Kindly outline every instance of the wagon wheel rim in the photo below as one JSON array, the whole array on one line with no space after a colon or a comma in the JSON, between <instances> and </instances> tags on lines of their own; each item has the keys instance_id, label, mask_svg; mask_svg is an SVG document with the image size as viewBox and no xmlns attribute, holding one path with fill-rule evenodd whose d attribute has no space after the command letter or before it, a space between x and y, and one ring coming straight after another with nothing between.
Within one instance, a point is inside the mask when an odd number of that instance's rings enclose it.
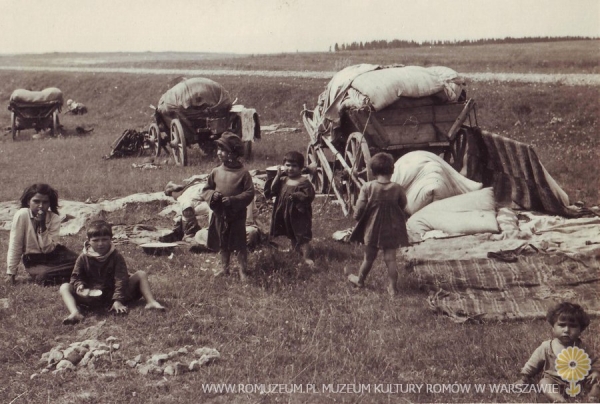
<instances>
[{"instance_id":1,"label":"wagon wheel rim","mask_svg":"<svg viewBox=\"0 0 600 404\"><path fill-rule=\"evenodd\" d=\"M461 129L456 135L454 139L451 142L449 148L444 155L444 160L450 164L456 171L460 172L463 167L463 163L467 145L467 135L464 129Z\"/></svg>"},{"instance_id":2,"label":"wagon wheel rim","mask_svg":"<svg viewBox=\"0 0 600 404\"><path fill-rule=\"evenodd\" d=\"M178 119L174 119L171 124L171 150L173 158L176 164L182 166L187 166L187 152L185 134L182 125Z\"/></svg>"},{"instance_id":3,"label":"wagon wheel rim","mask_svg":"<svg viewBox=\"0 0 600 404\"><path fill-rule=\"evenodd\" d=\"M316 193L321 194L326 192L327 184L327 180L322 166L320 160L317 155L316 150L313 145L309 145L307 149L307 162L306 166L316 165L316 170L309 172L309 179L312 184L314 188Z\"/></svg>"},{"instance_id":4,"label":"wagon wheel rim","mask_svg":"<svg viewBox=\"0 0 600 404\"><path fill-rule=\"evenodd\" d=\"M58 112L56 111L55 110L52 116L52 122L51 135L54 136L58 135L59 133L59 128L60 124L59 121Z\"/></svg>"},{"instance_id":5,"label":"wagon wheel rim","mask_svg":"<svg viewBox=\"0 0 600 404\"><path fill-rule=\"evenodd\" d=\"M16 126L16 116L15 112L11 112L11 129L12 139L15 140L16 140L16 138L19 133Z\"/></svg>"},{"instance_id":6,"label":"wagon wheel rim","mask_svg":"<svg viewBox=\"0 0 600 404\"><path fill-rule=\"evenodd\" d=\"M148 131L148 142L150 149L152 153L155 157L159 157L161 152L161 146L161 141L160 130L157 124L151 124Z\"/></svg>"},{"instance_id":7,"label":"wagon wheel rim","mask_svg":"<svg viewBox=\"0 0 600 404\"><path fill-rule=\"evenodd\" d=\"M345 160L361 183L363 184L371 180L372 175L368 164L371 158L369 148L363 134L358 132L354 132L349 137L347 141L344 156ZM351 178L347 178L345 182L346 184L346 199L347 205L351 211L352 210L357 201L360 189Z\"/></svg>"}]
</instances>

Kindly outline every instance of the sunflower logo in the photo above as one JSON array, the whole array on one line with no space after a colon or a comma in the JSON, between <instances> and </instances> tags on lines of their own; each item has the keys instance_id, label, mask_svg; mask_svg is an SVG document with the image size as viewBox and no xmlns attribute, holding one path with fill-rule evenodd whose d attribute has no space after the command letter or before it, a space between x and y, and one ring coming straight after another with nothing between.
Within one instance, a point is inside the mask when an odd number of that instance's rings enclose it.
<instances>
[{"instance_id":1,"label":"sunflower logo","mask_svg":"<svg viewBox=\"0 0 600 404\"><path fill-rule=\"evenodd\" d=\"M566 393L573 398L581 392L581 386L576 384L587 376L591 368L591 362L589 356L584 350L577 347L567 347L560 352L555 362L557 372L562 379L569 382L569 386L566 390Z\"/></svg>"}]
</instances>

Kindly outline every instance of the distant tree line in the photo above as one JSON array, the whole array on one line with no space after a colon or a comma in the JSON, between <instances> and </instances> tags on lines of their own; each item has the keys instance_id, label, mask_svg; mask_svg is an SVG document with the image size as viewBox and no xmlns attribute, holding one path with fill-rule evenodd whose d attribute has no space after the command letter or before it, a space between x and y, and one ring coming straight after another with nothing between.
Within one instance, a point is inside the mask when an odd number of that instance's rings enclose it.
<instances>
[{"instance_id":1,"label":"distant tree line","mask_svg":"<svg viewBox=\"0 0 600 404\"><path fill-rule=\"evenodd\" d=\"M471 40L437 40L420 42L395 39L390 41L386 40L375 40L373 41L345 43L340 44L336 43L333 47L334 52L344 51L382 49L407 48L411 48L437 46L465 46L491 44L510 44L523 43L546 42L551 42L599 39L590 37L575 37L568 36L564 37L534 37L514 38L510 37L500 38L491 38Z\"/></svg>"}]
</instances>

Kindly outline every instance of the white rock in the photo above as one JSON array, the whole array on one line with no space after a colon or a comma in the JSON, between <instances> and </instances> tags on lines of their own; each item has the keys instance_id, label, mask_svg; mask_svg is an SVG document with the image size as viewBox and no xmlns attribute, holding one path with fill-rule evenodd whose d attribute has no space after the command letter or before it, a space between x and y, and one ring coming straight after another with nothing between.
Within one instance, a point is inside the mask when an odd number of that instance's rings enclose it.
<instances>
[{"instance_id":1,"label":"white rock","mask_svg":"<svg viewBox=\"0 0 600 404\"><path fill-rule=\"evenodd\" d=\"M114 344L112 344L112 348L113 350L117 350L120 349L120 344L116 343Z\"/></svg>"},{"instance_id":2,"label":"white rock","mask_svg":"<svg viewBox=\"0 0 600 404\"><path fill-rule=\"evenodd\" d=\"M139 363L133 360L127 360L125 364L131 368L135 368L138 364Z\"/></svg>"},{"instance_id":3,"label":"white rock","mask_svg":"<svg viewBox=\"0 0 600 404\"><path fill-rule=\"evenodd\" d=\"M149 360L149 362L156 366L159 366L169 359L169 356L166 354L156 354L158 355L153 355Z\"/></svg>"},{"instance_id":4,"label":"white rock","mask_svg":"<svg viewBox=\"0 0 600 404\"><path fill-rule=\"evenodd\" d=\"M57 370L66 369L64 370L68 369L72 370L76 368L75 367L69 360L63 359L57 364L56 368Z\"/></svg>"},{"instance_id":5,"label":"white rock","mask_svg":"<svg viewBox=\"0 0 600 404\"><path fill-rule=\"evenodd\" d=\"M207 347L201 347L203 348L198 348L194 353L197 357L201 357L205 355L216 358L220 357L220 353L215 349Z\"/></svg>"},{"instance_id":6,"label":"white rock","mask_svg":"<svg viewBox=\"0 0 600 404\"><path fill-rule=\"evenodd\" d=\"M172 376L175 374L175 369L170 365L169 365L164 368L164 374Z\"/></svg>"},{"instance_id":7,"label":"white rock","mask_svg":"<svg viewBox=\"0 0 600 404\"><path fill-rule=\"evenodd\" d=\"M111 351L108 350L100 349L96 349L92 351L94 357L99 357L107 354Z\"/></svg>"},{"instance_id":8,"label":"white rock","mask_svg":"<svg viewBox=\"0 0 600 404\"><path fill-rule=\"evenodd\" d=\"M117 338L113 336L109 336L105 341L110 344L110 343L118 340Z\"/></svg>"},{"instance_id":9,"label":"white rock","mask_svg":"<svg viewBox=\"0 0 600 404\"><path fill-rule=\"evenodd\" d=\"M39 375L38 373L34 373L30 376L30 380L32 380L39 376Z\"/></svg>"},{"instance_id":10,"label":"white rock","mask_svg":"<svg viewBox=\"0 0 600 404\"><path fill-rule=\"evenodd\" d=\"M59 350L53 349L52 349L49 354L48 359L48 364L52 364L60 362L63 358L63 352Z\"/></svg>"},{"instance_id":11,"label":"white rock","mask_svg":"<svg viewBox=\"0 0 600 404\"><path fill-rule=\"evenodd\" d=\"M85 354L85 353L77 349L79 347L70 347L63 351L63 353L64 359L68 360L70 362L74 365L76 365L81 361Z\"/></svg>"}]
</instances>

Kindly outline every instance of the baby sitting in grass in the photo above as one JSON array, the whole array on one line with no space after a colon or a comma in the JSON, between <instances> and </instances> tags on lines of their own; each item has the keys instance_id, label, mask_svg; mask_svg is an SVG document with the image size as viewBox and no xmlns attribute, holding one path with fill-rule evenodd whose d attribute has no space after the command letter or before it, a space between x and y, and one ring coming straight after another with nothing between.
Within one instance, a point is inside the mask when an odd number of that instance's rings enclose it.
<instances>
[{"instance_id":1,"label":"baby sitting in grass","mask_svg":"<svg viewBox=\"0 0 600 404\"><path fill-rule=\"evenodd\" d=\"M124 258L115 248L111 241L112 237L112 229L110 224L102 220L91 222L87 229L87 240L84 246L84 250L77 259L70 281L61 285L60 293L70 313L68 317L63 320L63 324L74 324L83 320L78 304L94 309L106 308L117 313L127 313L126 303L137 300L143 297L146 301L146 309L153 309L164 310L163 306L155 300L151 292L146 273L140 270L129 276Z\"/></svg>"},{"instance_id":2,"label":"baby sitting in grass","mask_svg":"<svg viewBox=\"0 0 600 404\"><path fill-rule=\"evenodd\" d=\"M543 342L534 352L520 372L521 377L516 384L530 384L536 375L542 374L539 385L544 387L544 394L553 402L566 402L565 393L569 392L570 383L562 378L567 375L566 371L576 368L581 371L582 379L576 381L582 383L584 388L589 389L587 400L597 403L600 398L600 387L599 383L600 371L598 362L579 337L584 330L589 326L590 320L588 315L580 305L564 302L549 310L547 314L547 320L552 327L552 338ZM588 355L588 360L577 354L572 359L568 353L567 348L582 350ZM571 395L578 395L580 391L571 392Z\"/></svg>"}]
</instances>

